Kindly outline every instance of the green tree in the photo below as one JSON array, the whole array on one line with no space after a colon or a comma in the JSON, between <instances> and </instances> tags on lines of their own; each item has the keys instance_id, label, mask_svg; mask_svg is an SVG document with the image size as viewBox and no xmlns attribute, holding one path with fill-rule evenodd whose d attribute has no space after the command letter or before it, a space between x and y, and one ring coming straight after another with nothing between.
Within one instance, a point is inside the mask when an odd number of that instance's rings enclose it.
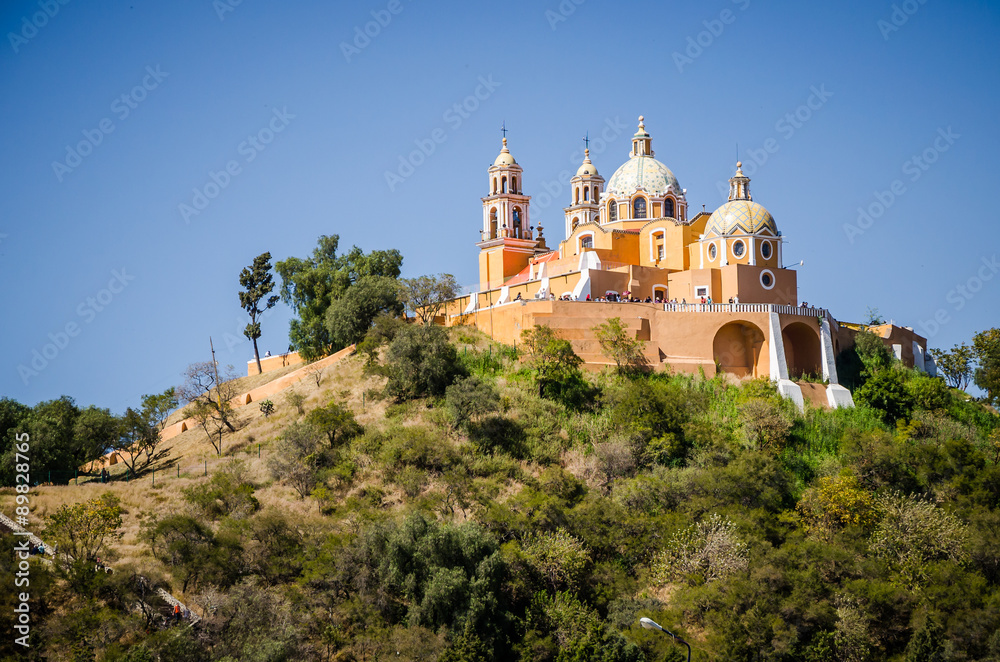
<instances>
[{"instance_id":1,"label":"green tree","mask_svg":"<svg viewBox=\"0 0 1000 662\"><path fill-rule=\"evenodd\" d=\"M446 406L456 428L464 427L471 422L497 410L499 406L499 396L495 388L489 383L473 375L463 379L459 379L446 388L445 397Z\"/></svg>"},{"instance_id":2,"label":"green tree","mask_svg":"<svg viewBox=\"0 0 1000 662\"><path fill-rule=\"evenodd\" d=\"M313 425L327 436L331 450L344 444L363 433L363 427L357 422L353 411L343 407L332 400L326 407L313 409L306 417L305 422Z\"/></svg>"},{"instance_id":3,"label":"green tree","mask_svg":"<svg viewBox=\"0 0 1000 662\"><path fill-rule=\"evenodd\" d=\"M938 371L942 374L949 386L963 390L967 389L973 374L973 364L975 360L975 349L962 342L962 344L953 346L951 352L939 349L931 349L930 351L935 360Z\"/></svg>"},{"instance_id":4,"label":"green tree","mask_svg":"<svg viewBox=\"0 0 1000 662\"><path fill-rule=\"evenodd\" d=\"M562 588L573 590L577 589L586 567L590 562L590 555L583 542L563 529L552 532L542 532L531 535L522 544L523 554L529 565L533 569L546 580L553 593Z\"/></svg>"},{"instance_id":5,"label":"green tree","mask_svg":"<svg viewBox=\"0 0 1000 662\"><path fill-rule=\"evenodd\" d=\"M921 627L916 630L907 645L905 662L945 662L944 639L944 630L935 618L928 616Z\"/></svg>"},{"instance_id":6,"label":"green tree","mask_svg":"<svg viewBox=\"0 0 1000 662\"><path fill-rule=\"evenodd\" d=\"M139 411L129 408L119 420L119 432L112 447L131 474L133 478L146 468L148 461L140 465L140 461L146 456L147 448L153 449L159 438L159 433L154 431L147 418Z\"/></svg>"},{"instance_id":7,"label":"green tree","mask_svg":"<svg viewBox=\"0 0 1000 662\"><path fill-rule=\"evenodd\" d=\"M284 481L294 489L303 500L316 485L320 461L318 446L324 435L314 424L299 422L287 427L277 441L267 461L268 466L274 478Z\"/></svg>"},{"instance_id":8,"label":"green tree","mask_svg":"<svg viewBox=\"0 0 1000 662\"><path fill-rule=\"evenodd\" d=\"M992 328L976 334L973 339L973 345L979 366L975 372L975 384L985 392L987 402L995 406L1000 405L1000 328Z\"/></svg>"},{"instance_id":9,"label":"green tree","mask_svg":"<svg viewBox=\"0 0 1000 662\"><path fill-rule=\"evenodd\" d=\"M429 395L440 396L455 379L467 374L454 346L448 340L447 332L439 326L408 326L398 332L388 347L382 372L387 375L386 394L400 401Z\"/></svg>"},{"instance_id":10,"label":"green tree","mask_svg":"<svg viewBox=\"0 0 1000 662\"><path fill-rule=\"evenodd\" d=\"M855 335L855 349L864 367L862 376L869 379L882 370L892 365L893 357L880 336L868 330L862 330Z\"/></svg>"},{"instance_id":11,"label":"green tree","mask_svg":"<svg viewBox=\"0 0 1000 662\"><path fill-rule=\"evenodd\" d=\"M239 293L240 305L248 313L250 320L243 333L249 339L253 342L254 354L258 369L258 375L262 372L257 340L261 337L261 329L260 318L263 313L274 306L279 299L278 295L266 296L275 289L271 270L271 252L265 252L254 258L252 265L243 269L240 274L239 281L244 290Z\"/></svg>"},{"instance_id":12,"label":"green tree","mask_svg":"<svg viewBox=\"0 0 1000 662\"><path fill-rule=\"evenodd\" d=\"M8 400L0 415L6 417L3 455L0 459L0 476L5 484L13 485L16 454L13 445L16 434L28 434L30 439L31 481L65 483L72 479L78 467L102 456L112 444L116 429L116 419L107 409L92 407L81 410L69 396L63 396L58 399L40 402L28 411Z\"/></svg>"},{"instance_id":13,"label":"green tree","mask_svg":"<svg viewBox=\"0 0 1000 662\"><path fill-rule=\"evenodd\" d=\"M522 330L522 344L525 364L534 371L539 395L559 398L567 389L579 384L582 380L580 369L583 361L574 351L570 342L556 336L553 330L548 325L536 325L532 328Z\"/></svg>"},{"instance_id":14,"label":"green tree","mask_svg":"<svg viewBox=\"0 0 1000 662\"><path fill-rule=\"evenodd\" d=\"M340 297L332 302L326 312L326 324L333 347L344 347L362 341L373 325L376 318L382 315L399 316L403 311L403 305L399 298L400 291L398 283L394 278L383 276L363 276Z\"/></svg>"},{"instance_id":15,"label":"green tree","mask_svg":"<svg viewBox=\"0 0 1000 662\"><path fill-rule=\"evenodd\" d=\"M47 518L45 530L45 539L58 545L59 557L70 563L80 561L92 562L96 560L108 544L121 538L122 517L123 509L117 497L109 491L102 495L86 502L69 505L63 505Z\"/></svg>"},{"instance_id":16,"label":"green tree","mask_svg":"<svg viewBox=\"0 0 1000 662\"><path fill-rule=\"evenodd\" d=\"M401 280L403 301L408 309L412 310L424 325L429 325L438 314L447 300L455 298L459 290L457 281L453 275L441 273L435 276L425 275L411 279L405 279Z\"/></svg>"},{"instance_id":17,"label":"green tree","mask_svg":"<svg viewBox=\"0 0 1000 662\"><path fill-rule=\"evenodd\" d=\"M901 371L893 369L884 369L877 373L866 381L864 385L855 392L854 397L857 403L865 405L879 411L886 423L894 425L897 420L909 416L913 406L913 399L906 387L905 379Z\"/></svg>"},{"instance_id":18,"label":"green tree","mask_svg":"<svg viewBox=\"0 0 1000 662\"><path fill-rule=\"evenodd\" d=\"M291 321L289 335L292 345L308 362L337 350L326 324L327 311L332 302L340 297L363 276L380 276L398 278L403 256L396 250L376 251L366 254L355 246L346 255L338 256L339 236L333 235L320 237L311 257L304 259L292 257L275 263L275 269L282 278L281 298L292 307L298 317Z\"/></svg>"},{"instance_id":19,"label":"green tree","mask_svg":"<svg viewBox=\"0 0 1000 662\"><path fill-rule=\"evenodd\" d=\"M592 329L605 355L615 361L619 374L627 375L641 372L649 369L649 362L643 352L643 342L635 338L635 334L626 328L619 317L614 317Z\"/></svg>"},{"instance_id":20,"label":"green tree","mask_svg":"<svg viewBox=\"0 0 1000 662\"><path fill-rule=\"evenodd\" d=\"M149 522L143 530L142 537L149 545L153 556L172 570L181 583L181 590L186 592L190 588L195 588L202 584L230 584L235 577L237 566L234 562L240 550L237 540L223 536L217 537L210 526L189 515L173 514Z\"/></svg>"}]
</instances>

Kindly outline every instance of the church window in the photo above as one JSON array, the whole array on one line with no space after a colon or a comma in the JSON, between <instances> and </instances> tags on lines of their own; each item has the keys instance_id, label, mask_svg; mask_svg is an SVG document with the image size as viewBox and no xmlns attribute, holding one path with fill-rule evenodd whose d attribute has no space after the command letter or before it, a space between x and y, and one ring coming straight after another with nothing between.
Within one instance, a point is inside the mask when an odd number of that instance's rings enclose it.
<instances>
[{"instance_id":1,"label":"church window","mask_svg":"<svg viewBox=\"0 0 1000 662\"><path fill-rule=\"evenodd\" d=\"M633 219L646 219L646 199L642 197L637 197L633 203Z\"/></svg>"},{"instance_id":2,"label":"church window","mask_svg":"<svg viewBox=\"0 0 1000 662\"><path fill-rule=\"evenodd\" d=\"M495 194L497 193L497 180L494 176L493 180L493 184L492 193Z\"/></svg>"},{"instance_id":3,"label":"church window","mask_svg":"<svg viewBox=\"0 0 1000 662\"><path fill-rule=\"evenodd\" d=\"M593 248L593 235L588 235L581 238L580 243L581 249Z\"/></svg>"},{"instance_id":4,"label":"church window","mask_svg":"<svg viewBox=\"0 0 1000 662\"><path fill-rule=\"evenodd\" d=\"M497 209L493 207L490 211L490 238L493 239L497 238L498 221L497 216Z\"/></svg>"},{"instance_id":5,"label":"church window","mask_svg":"<svg viewBox=\"0 0 1000 662\"><path fill-rule=\"evenodd\" d=\"M673 199L667 198L664 203L665 207L665 211L664 216L673 218L675 213L674 203Z\"/></svg>"},{"instance_id":6,"label":"church window","mask_svg":"<svg viewBox=\"0 0 1000 662\"><path fill-rule=\"evenodd\" d=\"M609 222L613 222L617 221L618 214L617 213L617 202L613 201L609 203L608 210L608 214Z\"/></svg>"},{"instance_id":7,"label":"church window","mask_svg":"<svg viewBox=\"0 0 1000 662\"><path fill-rule=\"evenodd\" d=\"M584 200L585 202L589 201L589 188L585 187L584 190Z\"/></svg>"},{"instance_id":8,"label":"church window","mask_svg":"<svg viewBox=\"0 0 1000 662\"><path fill-rule=\"evenodd\" d=\"M572 228L574 231L579 224L579 219L578 217L574 217L572 221Z\"/></svg>"},{"instance_id":9,"label":"church window","mask_svg":"<svg viewBox=\"0 0 1000 662\"><path fill-rule=\"evenodd\" d=\"M573 203L577 205L580 201L580 194L579 189L574 189L574 198Z\"/></svg>"},{"instance_id":10,"label":"church window","mask_svg":"<svg viewBox=\"0 0 1000 662\"><path fill-rule=\"evenodd\" d=\"M516 176L512 176L511 179L511 192L515 194L517 194L518 193L517 182Z\"/></svg>"},{"instance_id":11,"label":"church window","mask_svg":"<svg viewBox=\"0 0 1000 662\"><path fill-rule=\"evenodd\" d=\"M765 270L761 272L760 279L761 284L764 288L769 290L774 287L774 280L772 272L769 270Z\"/></svg>"},{"instance_id":12,"label":"church window","mask_svg":"<svg viewBox=\"0 0 1000 662\"><path fill-rule=\"evenodd\" d=\"M732 250L735 257L739 258L743 256L745 252L745 245L742 240L738 240L732 244Z\"/></svg>"},{"instance_id":13,"label":"church window","mask_svg":"<svg viewBox=\"0 0 1000 662\"><path fill-rule=\"evenodd\" d=\"M709 246L708 250L708 254L711 260L715 260L717 256L717 249L714 243Z\"/></svg>"},{"instance_id":14,"label":"church window","mask_svg":"<svg viewBox=\"0 0 1000 662\"><path fill-rule=\"evenodd\" d=\"M770 259L772 250L770 242L765 241L761 243L761 254L764 259Z\"/></svg>"},{"instance_id":15,"label":"church window","mask_svg":"<svg viewBox=\"0 0 1000 662\"><path fill-rule=\"evenodd\" d=\"M663 245L659 245L658 248L658 258L659 260L663 260L665 256L665 252L664 247Z\"/></svg>"},{"instance_id":16,"label":"church window","mask_svg":"<svg viewBox=\"0 0 1000 662\"><path fill-rule=\"evenodd\" d=\"M521 225L521 211L519 207L514 207L513 212L513 224L516 229L520 229Z\"/></svg>"},{"instance_id":17,"label":"church window","mask_svg":"<svg viewBox=\"0 0 1000 662\"><path fill-rule=\"evenodd\" d=\"M505 176L501 178L501 192L504 194L508 193L507 192L507 180L506 176Z\"/></svg>"},{"instance_id":18,"label":"church window","mask_svg":"<svg viewBox=\"0 0 1000 662\"><path fill-rule=\"evenodd\" d=\"M598 201L599 197L598 192L596 184L593 188L593 194L592 199L596 202Z\"/></svg>"}]
</instances>

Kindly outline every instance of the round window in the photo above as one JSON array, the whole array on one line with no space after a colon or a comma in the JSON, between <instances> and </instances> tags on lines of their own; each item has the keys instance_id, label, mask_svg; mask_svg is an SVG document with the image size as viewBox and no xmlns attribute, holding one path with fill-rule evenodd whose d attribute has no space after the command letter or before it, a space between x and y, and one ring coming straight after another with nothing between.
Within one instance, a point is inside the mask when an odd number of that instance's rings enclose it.
<instances>
[{"instance_id":1,"label":"round window","mask_svg":"<svg viewBox=\"0 0 1000 662\"><path fill-rule=\"evenodd\" d=\"M773 288L775 283L773 273L769 270L762 270L760 277L760 281L763 287L769 290Z\"/></svg>"},{"instance_id":2,"label":"round window","mask_svg":"<svg viewBox=\"0 0 1000 662\"><path fill-rule=\"evenodd\" d=\"M708 252L710 259L714 261L717 256L717 249L714 243L709 246Z\"/></svg>"},{"instance_id":3,"label":"round window","mask_svg":"<svg viewBox=\"0 0 1000 662\"><path fill-rule=\"evenodd\" d=\"M745 245L743 241L739 240L733 243L732 250L735 257L739 258L743 256L745 252Z\"/></svg>"},{"instance_id":4,"label":"round window","mask_svg":"<svg viewBox=\"0 0 1000 662\"><path fill-rule=\"evenodd\" d=\"M761 243L761 254L764 259L770 259L772 250L770 242L765 241Z\"/></svg>"}]
</instances>

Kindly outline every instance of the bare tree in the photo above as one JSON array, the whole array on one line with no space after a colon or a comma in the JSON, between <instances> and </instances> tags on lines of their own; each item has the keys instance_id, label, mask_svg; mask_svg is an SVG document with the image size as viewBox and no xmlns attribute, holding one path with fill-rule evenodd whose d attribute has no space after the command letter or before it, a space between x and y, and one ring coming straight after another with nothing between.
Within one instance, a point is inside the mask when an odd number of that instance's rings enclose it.
<instances>
[{"instance_id":1,"label":"bare tree","mask_svg":"<svg viewBox=\"0 0 1000 662\"><path fill-rule=\"evenodd\" d=\"M221 456L223 435L226 431L235 432L238 419L231 401L239 394L232 366L227 366L225 371L220 377L214 362L198 362L190 365L185 372L186 381L177 391L180 398L193 405L192 415L205 431L217 453Z\"/></svg>"}]
</instances>

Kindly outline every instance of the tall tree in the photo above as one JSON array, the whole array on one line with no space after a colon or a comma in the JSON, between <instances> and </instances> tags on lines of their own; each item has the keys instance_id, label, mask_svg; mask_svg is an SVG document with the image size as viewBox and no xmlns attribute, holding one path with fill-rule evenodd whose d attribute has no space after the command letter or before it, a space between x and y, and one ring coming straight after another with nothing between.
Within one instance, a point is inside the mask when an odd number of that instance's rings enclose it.
<instances>
[{"instance_id":1,"label":"tall tree","mask_svg":"<svg viewBox=\"0 0 1000 662\"><path fill-rule=\"evenodd\" d=\"M973 345L979 366L975 373L975 384L986 393L987 402L994 405L1000 404L1000 328L992 328L976 334L973 339Z\"/></svg>"},{"instance_id":2,"label":"tall tree","mask_svg":"<svg viewBox=\"0 0 1000 662\"><path fill-rule=\"evenodd\" d=\"M260 316L267 310L273 307L279 299L278 295L266 296L275 289L271 270L271 255L268 251L255 258L251 266L244 268L239 277L240 285L245 289L239 293L241 307L249 313L250 321L244 331L244 335L253 342L255 358L259 375L262 371L257 341L261 334Z\"/></svg>"},{"instance_id":3,"label":"tall tree","mask_svg":"<svg viewBox=\"0 0 1000 662\"><path fill-rule=\"evenodd\" d=\"M973 373L973 363L975 359L975 353L972 347L962 342L962 344L953 346L951 351L932 349L931 353L935 359L938 370L942 373L949 386L963 390L967 388Z\"/></svg>"},{"instance_id":4,"label":"tall tree","mask_svg":"<svg viewBox=\"0 0 1000 662\"><path fill-rule=\"evenodd\" d=\"M446 301L455 297L459 290L457 281L453 275L441 273L436 276L425 275L415 278L401 280L404 301L407 307L414 312L424 325L429 325L440 311Z\"/></svg>"},{"instance_id":5,"label":"tall tree","mask_svg":"<svg viewBox=\"0 0 1000 662\"><path fill-rule=\"evenodd\" d=\"M377 317L381 315L400 316L404 309L399 297L400 291L398 283L395 279L383 276L363 276L339 298L332 302L327 311L326 322L332 347L335 351L363 340Z\"/></svg>"},{"instance_id":6,"label":"tall tree","mask_svg":"<svg viewBox=\"0 0 1000 662\"><path fill-rule=\"evenodd\" d=\"M327 311L332 302L342 297L351 286L364 276L382 276L398 279L403 257L397 250L376 251L366 254L358 247L354 247L343 256L338 256L339 236L333 235L320 237L311 257L304 259L293 257L275 263L275 269L282 279L281 298L293 308L298 317L291 321L289 333L291 344L308 361L331 353L335 345L326 322Z\"/></svg>"}]
</instances>

